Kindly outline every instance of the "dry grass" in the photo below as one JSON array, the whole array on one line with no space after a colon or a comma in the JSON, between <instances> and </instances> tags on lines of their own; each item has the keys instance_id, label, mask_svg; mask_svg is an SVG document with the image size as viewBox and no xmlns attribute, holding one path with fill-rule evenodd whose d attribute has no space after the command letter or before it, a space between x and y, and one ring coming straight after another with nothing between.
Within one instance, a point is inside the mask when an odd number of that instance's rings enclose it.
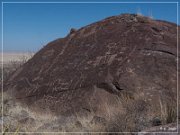
<instances>
[{"instance_id":1,"label":"dry grass","mask_svg":"<svg viewBox=\"0 0 180 135\"><path fill-rule=\"evenodd\" d=\"M136 99L131 95L133 94L127 93L123 93L125 94L121 94L120 98L119 96L119 102L124 105L123 106L124 111L120 111L115 113L114 114L108 122L108 126L106 130L109 132L128 132L130 131L135 132L140 131L145 128L150 126L150 121L148 116L148 112L149 104L145 102L143 98L142 97L138 97L138 99ZM113 113L113 110L112 111Z\"/></svg>"},{"instance_id":2,"label":"dry grass","mask_svg":"<svg viewBox=\"0 0 180 135\"><path fill-rule=\"evenodd\" d=\"M147 104L141 96L137 99L131 99L131 98L127 100L127 94L122 96L116 101L120 104L121 108L111 108L106 102L104 105L107 114L105 118L98 116L93 112L85 117L78 114L76 114L72 117L54 116L49 113L40 114L29 109L24 107L17 103L12 103L12 99L8 99L8 95L4 94L4 98L5 103L4 107L4 111L5 127L8 127L8 131L14 132L18 131L25 132L47 132L51 131L56 132L86 132L95 131L100 132L98 131L105 132L123 132L127 131L127 132L131 131L136 132L148 128L152 126L152 121L155 116L149 116L150 106L148 103ZM166 112L163 118L166 120L166 123L170 122L174 122L175 117L173 108L171 106L167 106ZM122 104L124 105L122 109Z\"/></svg>"}]
</instances>

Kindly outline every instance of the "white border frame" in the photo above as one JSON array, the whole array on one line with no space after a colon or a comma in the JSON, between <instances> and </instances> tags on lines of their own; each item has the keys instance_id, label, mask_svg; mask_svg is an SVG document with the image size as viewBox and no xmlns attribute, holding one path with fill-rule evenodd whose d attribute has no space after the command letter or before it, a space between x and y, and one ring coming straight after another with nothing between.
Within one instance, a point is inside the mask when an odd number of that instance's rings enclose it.
<instances>
[{"instance_id":1,"label":"white border frame","mask_svg":"<svg viewBox=\"0 0 180 135\"><path fill-rule=\"evenodd\" d=\"M54 3L61 4L117 4L115 3L120 4L120 3L123 4L151 4L149 3L155 4L159 4L163 3L164 4L176 4L177 6L177 40L177 128L177 132L17 132L20 134L25 133L29 134L33 133L42 134L53 134L64 133L69 134L73 133L73 134L90 133L94 134L101 133L99 134L112 133L116 133L114 134L123 133L127 134L130 133L142 133L140 134L148 133L157 134L155 133L172 134L178 134L179 125L178 119L179 115L178 113L179 107L178 109L179 99L179 94L178 90L179 86L178 82L179 76L178 78L179 62L178 56L179 56L178 52L179 48L178 44L179 40L178 39L179 35L178 28L179 18L178 14L179 10L179 2L89 2L91 1L84 2L80 2L76 1L78 2L1 2L2 14L1 18L2 20L2 32L1 30L2 36L1 38L2 42L1 48L2 50L2 65L1 63L2 69L2 83L1 87L2 91L2 100L1 98L2 106L2 128L1 126L2 133L1 131L2 135L4 133L3 116L3 41L4 43L3 34L3 30L4 32L3 25L4 27L3 20L3 5L6 4L13 4L17 3L22 4L22 3L33 4L56 4ZM5 132L8 133L17 133L15 132Z\"/></svg>"}]
</instances>

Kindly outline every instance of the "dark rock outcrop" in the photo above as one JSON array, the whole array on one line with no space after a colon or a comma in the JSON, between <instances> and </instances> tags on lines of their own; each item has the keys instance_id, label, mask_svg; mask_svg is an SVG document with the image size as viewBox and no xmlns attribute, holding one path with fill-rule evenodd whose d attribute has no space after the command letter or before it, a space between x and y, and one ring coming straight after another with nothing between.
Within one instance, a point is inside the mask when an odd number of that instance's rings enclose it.
<instances>
[{"instance_id":1,"label":"dark rock outcrop","mask_svg":"<svg viewBox=\"0 0 180 135\"><path fill-rule=\"evenodd\" d=\"M166 106L166 101L176 103L177 87L177 28L176 24L160 21L153 20L149 18L141 16L128 14L122 14L124 15L110 17L98 22L89 25L78 30L72 30L70 34L64 38L53 41L43 48L37 53L26 63L13 74L4 84L4 90L15 98L15 100L20 102L39 111L50 111L56 114L69 115L76 113L85 115L92 112L97 114L97 116L104 116L106 112L104 106L107 104L115 109L119 106L118 99L124 99L136 101L140 96L143 100L151 105L150 114L153 118L155 113L158 109L160 113L165 104ZM121 108L123 108L123 104L128 102L125 100L121 102Z\"/></svg>"}]
</instances>

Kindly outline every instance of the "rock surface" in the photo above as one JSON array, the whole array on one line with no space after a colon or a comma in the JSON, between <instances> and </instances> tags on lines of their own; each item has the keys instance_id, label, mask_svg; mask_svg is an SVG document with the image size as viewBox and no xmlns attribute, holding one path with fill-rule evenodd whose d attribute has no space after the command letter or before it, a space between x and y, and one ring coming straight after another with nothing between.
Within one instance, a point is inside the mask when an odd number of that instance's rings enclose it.
<instances>
[{"instance_id":1,"label":"rock surface","mask_svg":"<svg viewBox=\"0 0 180 135\"><path fill-rule=\"evenodd\" d=\"M139 98L143 99L142 106L137 106L131 105L140 111L149 111L148 116L152 118L156 116L161 116L162 111L165 113L164 108L168 109L168 103L170 103L176 112L177 94L177 28L176 24L163 21L153 20L149 18L132 14L124 14L122 15L110 17L98 22L91 24L80 29L71 31L65 38L58 39L50 43L33 56L30 60L15 72L4 82L4 90L12 96L17 101L37 111L42 112L50 111L56 115L60 115L69 116L77 113L85 116L90 113L94 113L98 116L103 117L107 117L108 113L107 108L113 112L123 112L123 109L130 99L134 104ZM147 110L145 109L144 103L149 105Z\"/></svg>"}]
</instances>

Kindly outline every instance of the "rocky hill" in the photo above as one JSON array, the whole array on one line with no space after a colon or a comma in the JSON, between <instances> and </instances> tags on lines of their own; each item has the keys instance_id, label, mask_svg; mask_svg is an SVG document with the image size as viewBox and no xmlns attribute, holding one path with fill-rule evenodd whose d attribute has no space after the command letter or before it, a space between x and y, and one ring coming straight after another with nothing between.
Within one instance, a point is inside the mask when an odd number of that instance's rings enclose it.
<instances>
[{"instance_id":1,"label":"rocky hill","mask_svg":"<svg viewBox=\"0 0 180 135\"><path fill-rule=\"evenodd\" d=\"M177 29L177 25L169 22L156 20L151 19L147 17L131 14L122 14L124 15L114 16L81 28L77 30L73 29L65 38L61 38L49 43L37 53L26 63L9 77L4 84L4 91L13 97L16 102L22 103L23 106L28 106L31 110L42 113L49 112L54 115L67 117L74 116L87 117L92 114L95 116L91 119L91 123L96 123L106 124L113 123L112 129L109 124L107 131L118 131L122 130L131 131L139 131L147 127L175 122L177 117L177 56ZM118 121L122 121L121 125ZM124 121L125 125L122 124Z\"/></svg>"}]
</instances>

